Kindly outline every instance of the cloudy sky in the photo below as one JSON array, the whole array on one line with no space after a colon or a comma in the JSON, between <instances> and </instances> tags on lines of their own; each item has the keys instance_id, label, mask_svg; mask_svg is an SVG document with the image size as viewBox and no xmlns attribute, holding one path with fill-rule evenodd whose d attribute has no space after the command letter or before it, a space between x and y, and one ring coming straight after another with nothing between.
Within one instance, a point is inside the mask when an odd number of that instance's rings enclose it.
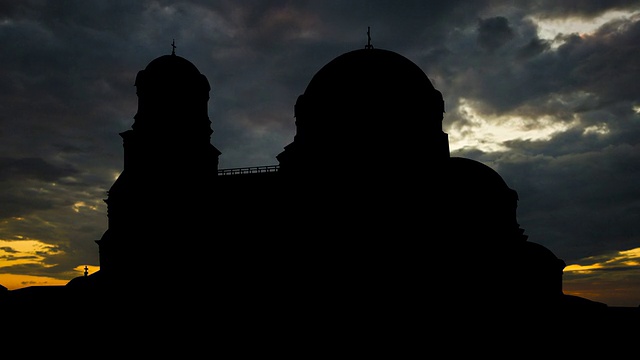
<instances>
[{"instance_id":1,"label":"cloudy sky","mask_svg":"<svg viewBox=\"0 0 640 360\"><path fill-rule=\"evenodd\" d=\"M221 151L220 168L278 164L275 157L295 136L293 106L314 74L333 58L366 45L369 26L372 46L400 53L420 66L442 93L447 107L442 129L449 134L451 154L479 160L497 170L520 197L517 217L529 240L544 245L567 263L563 280L563 291L615 306L639 306L640 300L640 9L638 0L424 1L58 1L0 0L0 284L12 289L33 285L63 284L87 270L91 273L99 269L97 240L107 228L105 194L123 168L122 131L129 130L138 107L134 84L136 74L154 58L171 53L171 43L175 38L176 54L189 59L208 79L212 87L209 113L213 128L212 143Z\"/></svg>"}]
</instances>

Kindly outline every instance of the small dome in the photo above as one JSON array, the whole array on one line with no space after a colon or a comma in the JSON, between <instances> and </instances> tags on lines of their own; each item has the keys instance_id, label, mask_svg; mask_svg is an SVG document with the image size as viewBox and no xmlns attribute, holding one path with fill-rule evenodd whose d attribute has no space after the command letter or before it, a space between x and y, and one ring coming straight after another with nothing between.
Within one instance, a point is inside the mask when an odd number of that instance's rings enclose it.
<instances>
[{"instance_id":1,"label":"small dome","mask_svg":"<svg viewBox=\"0 0 640 360\"><path fill-rule=\"evenodd\" d=\"M209 137L212 132L208 115L207 104L211 88L206 76L201 73L193 63L186 59L174 54L160 56L151 61L144 69L139 71L135 80L136 93L138 97L138 109L132 129L159 131L168 134L174 134L187 132L200 134L208 141Z\"/></svg>"},{"instance_id":2,"label":"small dome","mask_svg":"<svg viewBox=\"0 0 640 360\"><path fill-rule=\"evenodd\" d=\"M139 89L147 90L160 95L164 93L173 97L177 94L182 94L186 91L194 90L198 92L209 91L210 87L208 82L193 63L177 55L172 54L158 57L150 62L144 70L139 71L134 84Z\"/></svg>"},{"instance_id":3,"label":"small dome","mask_svg":"<svg viewBox=\"0 0 640 360\"><path fill-rule=\"evenodd\" d=\"M549 268L551 270L561 271L566 265L565 260L560 259L548 248L538 243L528 241L523 243L524 249L524 254L521 258L522 263L527 264L526 268L545 267Z\"/></svg>"},{"instance_id":4,"label":"small dome","mask_svg":"<svg viewBox=\"0 0 640 360\"><path fill-rule=\"evenodd\" d=\"M172 54L161 56L153 60L146 66L145 71L156 74L161 74L165 76L169 75L192 76L198 76L200 73L196 66L185 58Z\"/></svg>"},{"instance_id":5,"label":"small dome","mask_svg":"<svg viewBox=\"0 0 640 360\"><path fill-rule=\"evenodd\" d=\"M451 157L447 169L447 175L448 183L452 191L465 197L481 197L490 198L507 193L511 190L499 173L490 167L478 161L461 157Z\"/></svg>"},{"instance_id":6,"label":"small dome","mask_svg":"<svg viewBox=\"0 0 640 360\"><path fill-rule=\"evenodd\" d=\"M444 198L444 205L447 209L446 213L451 215L450 220L462 224L460 231L464 231L481 236L489 236L498 237L499 232L509 238L521 238L521 231L517 222L516 215L518 196L517 192L509 187L499 173L481 162L466 158L458 157L451 157L448 161L443 174ZM491 234L481 235L481 229Z\"/></svg>"}]
</instances>

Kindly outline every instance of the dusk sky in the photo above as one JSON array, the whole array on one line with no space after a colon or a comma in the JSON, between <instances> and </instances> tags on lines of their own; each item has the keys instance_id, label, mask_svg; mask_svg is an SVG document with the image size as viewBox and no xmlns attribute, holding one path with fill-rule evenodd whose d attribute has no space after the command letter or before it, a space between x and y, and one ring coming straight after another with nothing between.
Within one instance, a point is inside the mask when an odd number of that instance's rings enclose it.
<instances>
[{"instance_id":1,"label":"dusk sky","mask_svg":"<svg viewBox=\"0 0 640 360\"><path fill-rule=\"evenodd\" d=\"M475 159L495 169L519 195L517 219L530 241L544 245L567 264L563 277L563 292L616 306L640 306L640 1L564 0L512 1L501 0L393 1L27 1L0 0L0 166L0 284L10 289L36 285L66 284L72 278L99 270L98 241L107 228L106 193L124 167L121 132L130 129L137 109L135 74L158 56L170 54L175 39L176 53L192 62L211 84L209 111L213 132L210 142L221 151L220 168L275 165L277 156L295 137L294 104L315 73L338 55L365 47L370 26L372 46L400 53L421 67L445 99L444 132L448 133L451 155ZM198 243L176 238L176 255L187 256L198 251ZM452 267L457 254L436 254L451 258ZM432 256L425 245L425 262Z\"/></svg>"}]
</instances>

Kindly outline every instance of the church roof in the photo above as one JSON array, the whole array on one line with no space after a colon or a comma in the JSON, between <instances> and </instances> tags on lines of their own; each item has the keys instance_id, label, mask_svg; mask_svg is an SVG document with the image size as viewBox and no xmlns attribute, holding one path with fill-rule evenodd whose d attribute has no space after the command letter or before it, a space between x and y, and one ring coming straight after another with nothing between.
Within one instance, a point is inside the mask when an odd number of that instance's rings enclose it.
<instances>
[{"instance_id":1,"label":"church roof","mask_svg":"<svg viewBox=\"0 0 640 360\"><path fill-rule=\"evenodd\" d=\"M162 74L166 75L170 74L174 75L193 76L199 75L200 73L196 66L188 60L180 56L173 54L169 55L163 55L153 60L146 66L145 71L156 74Z\"/></svg>"},{"instance_id":2,"label":"church roof","mask_svg":"<svg viewBox=\"0 0 640 360\"><path fill-rule=\"evenodd\" d=\"M134 84L139 90L143 88L155 94L167 94L185 96L185 91L207 92L211 89L207 79L192 62L180 56L173 54L160 56L151 61L144 70L139 71Z\"/></svg>"},{"instance_id":3,"label":"church roof","mask_svg":"<svg viewBox=\"0 0 640 360\"><path fill-rule=\"evenodd\" d=\"M467 158L461 157L450 157L447 170L448 178L447 183L456 193L461 194L465 197L475 197L492 198L499 194L508 194L510 189L500 174L496 171L482 162Z\"/></svg>"},{"instance_id":4,"label":"church roof","mask_svg":"<svg viewBox=\"0 0 640 360\"><path fill-rule=\"evenodd\" d=\"M349 51L338 56L326 64L313 76L302 95L297 100L295 110L297 134L340 143L344 146L348 144L364 149L382 148L384 142L388 148L401 148L407 145L423 141L426 133L432 131L440 133L444 107L442 94L436 90L424 71L411 60L393 51L381 49L366 48ZM355 139L361 144L355 146Z\"/></svg>"},{"instance_id":5,"label":"church roof","mask_svg":"<svg viewBox=\"0 0 640 360\"><path fill-rule=\"evenodd\" d=\"M315 74L305 90L305 96L329 96L333 94L350 94L354 97L358 96L359 92L353 93L354 90L370 93L374 91L380 90L386 93L393 92L416 91L427 92L435 90L432 83L422 69L409 59L393 51L381 49L366 48L350 51L337 57L325 65Z\"/></svg>"}]
</instances>

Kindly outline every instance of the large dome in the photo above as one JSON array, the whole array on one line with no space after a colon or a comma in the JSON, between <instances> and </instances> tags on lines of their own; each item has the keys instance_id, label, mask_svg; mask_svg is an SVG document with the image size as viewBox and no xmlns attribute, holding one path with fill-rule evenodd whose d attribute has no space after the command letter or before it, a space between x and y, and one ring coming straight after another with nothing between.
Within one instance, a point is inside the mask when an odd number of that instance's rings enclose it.
<instances>
[{"instance_id":1,"label":"large dome","mask_svg":"<svg viewBox=\"0 0 640 360\"><path fill-rule=\"evenodd\" d=\"M331 119L343 119L348 118L347 122L362 125L382 125L386 122L400 118L402 122L418 123L435 116L436 127L440 129L444 107L441 93L437 91L425 73L414 63L405 57L392 51L379 49L359 49L340 55L321 68L312 78L303 94L296 105L296 114L298 118L314 113L313 117L324 123ZM340 125L346 125L343 120Z\"/></svg>"},{"instance_id":2,"label":"large dome","mask_svg":"<svg viewBox=\"0 0 640 360\"><path fill-rule=\"evenodd\" d=\"M413 92L417 92L427 96L435 89L426 74L414 63L405 57L392 51L380 49L359 49L342 54L328 63L315 74L305 90L305 96L314 97L335 98L337 94L351 98L382 91L387 96Z\"/></svg>"},{"instance_id":3,"label":"large dome","mask_svg":"<svg viewBox=\"0 0 640 360\"><path fill-rule=\"evenodd\" d=\"M332 167L349 167L358 162L362 167L395 163L396 166L413 165L426 161L448 158L449 152L447 137L442 131L442 122L444 111L444 103L442 95L433 85L423 70L408 58L392 51L367 47L342 54L327 63L312 77L305 90L298 98L295 105L296 131L295 144L285 148L286 153L278 156L282 168L287 168L293 163L330 163Z\"/></svg>"}]
</instances>

